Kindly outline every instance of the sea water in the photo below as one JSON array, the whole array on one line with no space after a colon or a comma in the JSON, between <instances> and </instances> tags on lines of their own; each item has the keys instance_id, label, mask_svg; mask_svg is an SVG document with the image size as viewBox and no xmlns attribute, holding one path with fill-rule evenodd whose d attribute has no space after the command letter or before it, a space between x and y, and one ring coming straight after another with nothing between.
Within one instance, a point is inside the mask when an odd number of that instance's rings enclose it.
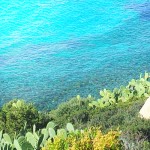
<instances>
[{"instance_id":1,"label":"sea water","mask_svg":"<svg viewBox=\"0 0 150 150\"><path fill-rule=\"evenodd\" d=\"M150 71L150 1L146 0L65 0L9 0L11 1L1 0L0 3L0 105L17 98L35 103L39 109L50 109L74 96L79 95L86 97L89 94L95 97L99 97L99 91L104 88L109 89L125 85L133 78L138 78L141 72Z\"/></svg>"}]
</instances>

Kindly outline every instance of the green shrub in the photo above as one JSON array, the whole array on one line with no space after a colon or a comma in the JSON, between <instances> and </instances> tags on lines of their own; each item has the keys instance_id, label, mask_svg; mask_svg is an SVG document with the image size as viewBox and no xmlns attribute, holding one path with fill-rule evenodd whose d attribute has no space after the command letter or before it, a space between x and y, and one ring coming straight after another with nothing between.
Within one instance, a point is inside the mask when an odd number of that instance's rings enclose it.
<instances>
[{"instance_id":1,"label":"green shrub","mask_svg":"<svg viewBox=\"0 0 150 150\"><path fill-rule=\"evenodd\" d=\"M67 122L71 122L76 126L74 127L82 128L82 125L87 123L89 117L90 109L92 110L93 109L88 107L89 102L93 101L95 99L89 95L87 98L83 98L78 95L79 96L75 97L68 101L59 105L57 109L50 111L50 113L49 114L52 120L60 126L58 127L64 127Z\"/></svg>"},{"instance_id":2,"label":"green shrub","mask_svg":"<svg viewBox=\"0 0 150 150\"><path fill-rule=\"evenodd\" d=\"M46 117L47 116L39 112L38 111L31 103L26 103L22 100L13 100L3 106L0 113L0 130L3 130L11 135L15 134L14 133L18 134L19 132L25 125L26 123L26 128L29 130L31 130L33 125L36 124L37 124L37 128L44 127L42 126L46 125L49 119L50 118Z\"/></svg>"},{"instance_id":3,"label":"green shrub","mask_svg":"<svg viewBox=\"0 0 150 150\"><path fill-rule=\"evenodd\" d=\"M77 98L74 98L69 101L62 104L56 109L50 112L50 116L54 122L56 122L59 126L60 127L64 127L67 122L69 122L73 123L75 127L80 128L84 128L92 126L102 126L102 129L105 130L112 128L116 128L119 126L124 126L125 122L129 122L130 120L134 119L137 115L140 109L144 103L145 98L141 98L140 100L122 103L121 103L117 105L112 105L108 107L100 108L92 108L88 106L88 102L95 98L79 98L81 99L81 103L79 106Z\"/></svg>"}]
</instances>

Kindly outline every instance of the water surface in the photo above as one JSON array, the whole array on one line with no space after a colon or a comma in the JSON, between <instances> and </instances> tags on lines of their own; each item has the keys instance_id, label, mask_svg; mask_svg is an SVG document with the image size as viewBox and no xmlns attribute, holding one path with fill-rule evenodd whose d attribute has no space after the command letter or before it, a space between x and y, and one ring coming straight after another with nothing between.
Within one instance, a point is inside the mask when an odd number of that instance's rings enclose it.
<instances>
[{"instance_id":1,"label":"water surface","mask_svg":"<svg viewBox=\"0 0 150 150\"><path fill-rule=\"evenodd\" d=\"M0 101L1 105L15 98L19 98L34 102L40 109L50 109L76 95L86 96L90 94L96 97L99 97L99 90L105 88L112 89L121 85L126 85L129 80L133 78L138 78L139 74L145 71L150 71L150 59L149 55L150 51L150 2L141 0L111 0L107 1L101 0L48 0L50 1L40 0L24 1L14 0L10 2L2 0L0 3L0 64Z\"/></svg>"}]
</instances>

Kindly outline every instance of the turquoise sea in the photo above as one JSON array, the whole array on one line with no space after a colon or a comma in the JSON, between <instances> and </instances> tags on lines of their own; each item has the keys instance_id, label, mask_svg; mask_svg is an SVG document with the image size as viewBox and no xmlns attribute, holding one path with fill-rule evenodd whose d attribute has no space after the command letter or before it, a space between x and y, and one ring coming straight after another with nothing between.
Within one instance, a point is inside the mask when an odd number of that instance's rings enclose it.
<instances>
[{"instance_id":1,"label":"turquoise sea","mask_svg":"<svg viewBox=\"0 0 150 150\"><path fill-rule=\"evenodd\" d=\"M0 3L0 105L5 103L14 98L21 98L35 103L39 109L50 109L76 95L86 96L90 94L95 97L99 97L99 90L105 88L112 89L121 85L126 85L130 79L139 77L140 73L150 72L150 0L144 0L63 0L1 0Z\"/></svg>"}]
</instances>

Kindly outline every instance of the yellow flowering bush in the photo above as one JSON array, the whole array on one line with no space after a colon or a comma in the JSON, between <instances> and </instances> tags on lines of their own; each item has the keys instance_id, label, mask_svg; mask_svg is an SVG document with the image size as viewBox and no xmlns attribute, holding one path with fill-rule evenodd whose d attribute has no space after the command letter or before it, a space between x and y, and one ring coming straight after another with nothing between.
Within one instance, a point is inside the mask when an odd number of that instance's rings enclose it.
<instances>
[{"instance_id":1,"label":"yellow flowering bush","mask_svg":"<svg viewBox=\"0 0 150 150\"><path fill-rule=\"evenodd\" d=\"M120 132L116 131L110 131L106 134L104 135L100 132L97 131L97 133L94 139L93 140L93 150L103 150L105 149L118 150L121 148L121 142L118 138L120 134Z\"/></svg>"},{"instance_id":2,"label":"yellow flowering bush","mask_svg":"<svg viewBox=\"0 0 150 150\"><path fill-rule=\"evenodd\" d=\"M83 131L79 131L76 133L70 133L66 138L66 139L56 136L53 140L48 140L45 145L46 146L41 149L43 150L121 150L122 148L122 144L120 140L119 141L120 132L118 131L109 131L107 134L103 134L98 128L90 128L90 129Z\"/></svg>"}]
</instances>

